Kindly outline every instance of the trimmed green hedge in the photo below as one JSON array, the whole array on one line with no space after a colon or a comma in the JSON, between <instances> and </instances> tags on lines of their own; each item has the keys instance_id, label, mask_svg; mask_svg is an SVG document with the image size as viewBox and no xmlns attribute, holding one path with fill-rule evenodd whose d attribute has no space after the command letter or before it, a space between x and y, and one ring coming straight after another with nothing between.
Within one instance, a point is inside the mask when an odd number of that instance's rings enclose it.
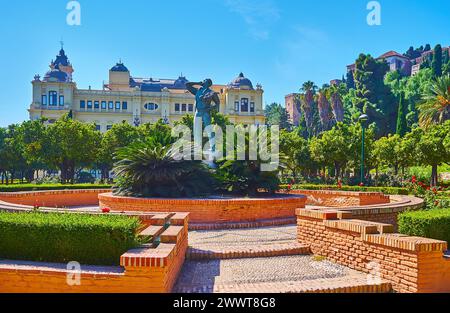
<instances>
[{"instance_id":1,"label":"trimmed green hedge","mask_svg":"<svg viewBox=\"0 0 450 313\"><path fill-rule=\"evenodd\" d=\"M35 191L58 190L64 190L85 189L109 189L113 187L111 185L103 184L76 184L72 185L68 184L16 184L12 185L0 185L0 192L12 192L31 191Z\"/></svg>"},{"instance_id":2,"label":"trimmed green hedge","mask_svg":"<svg viewBox=\"0 0 450 313\"><path fill-rule=\"evenodd\" d=\"M409 193L408 188L392 187L370 187L348 186L343 186L339 189L336 185L323 185L303 184L298 185L293 185L291 189L298 190L338 190L345 191L368 192L381 192L388 195L408 195ZM279 187L282 189L287 189L287 185L283 185Z\"/></svg>"},{"instance_id":3,"label":"trimmed green hedge","mask_svg":"<svg viewBox=\"0 0 450 313\"><path fill-rule=\"evenodd\" d=\"M445 209L437 209L407 212L400 214L398 218L399 232L407 235L423 237L446 241L450 244L450 208Z\"/></svg>"},{"instance_id":4,"label":"trimmed green hedge","mask_svg":"<svg viewBox=\"0 0 450 313\"><path fill-rule=\"evenodd\" d=\"M141 225L139 219L113 215L97 215L75 214L68 213L64 214L56 213L47 214L43 213L12 213L0 212L0 258L9 259L64 263L76 261L82 264L103 265L118 265L120 261L120 256L127 251L140 245L140 241L136 234Z\"/></svg>"}]
</instances>

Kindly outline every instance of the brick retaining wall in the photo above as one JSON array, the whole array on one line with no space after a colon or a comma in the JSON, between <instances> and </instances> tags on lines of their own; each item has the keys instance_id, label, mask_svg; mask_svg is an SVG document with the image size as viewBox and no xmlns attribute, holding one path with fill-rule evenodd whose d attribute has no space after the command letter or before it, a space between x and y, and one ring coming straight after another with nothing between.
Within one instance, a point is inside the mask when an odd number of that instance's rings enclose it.
<instances>
[{"instance_id":1,"label":"brick retaining wall","mask_svg":"<svg viewBox=\"0 0 450 313\"><path fill-rule=\"evenodd\" d=\"M16 192L12 193L0 193L0 201L23 205L45 207L64 207L87 206L94 206L98 205L98 195L110 191L109 189L85 189L81 190L67 190L45 191Z\"/></svg>"},{"instance_id":2,"label":"brick retaining wall","mask_svg":"<svg viewBox=\"0 0 450 313\"><path fill-rule=\"evenodd\" d=\"M120 261L121 267L106 267L94 266L82 267L80 285L70 286L67 282L67 274L74 275L66 270L66 264L50 264L31 262L9 261L0 261L0 293L164 293L171 292L184 262L188 244L188 214L182 213L163 215L159 214L148 220L154 225L161 226L167 223L171 224L160 236L161 243L155 248L151 245L129 251L122 256Z\"/></svg>"},{"instance_id":3,"label":"brick retaining wall","mask_svg":"<svg viewBox=\"0 0 450 313\"><path fill-rule=\"evenodd\" d=\"M279 197L267 198L205 199L169 199L120 197L112 195L112 193L99 194L100 208L108 208L114 211L150 211L157 212L161 211L165 212L169 211L186 212L190 212L190 221L194 223L215 223L219 224L231 222L249 222L261 220L266 220L278 218L287 218L295 216L295 209L305 207L306 197L302 196Z\"/></svg>"},{"instance_id":4,"label":"brick retaining wall","mask_svg":"<svg viewBox=\"0 0 450 313\"><path fill-rule=\"evenodd\" d=\"M363 272L370 273L378 267L380 276L392 283L394 290L401 292L450 292L450 260L444 257L443 253L447 248L447 242L424 238L407 236L393 233L394 229L393 225L352 219L352 213L334 210L324 211L309 209L297 209L298 239L301 244L309 244L312 252L317 255L324 256L333 261Z\"/></svg>"},{"instance_id":5,"label":"brick retaining wall","mask_svg":"<svg viewBox=\"0 0 450 313\"><path fill-rule=\"evenodd\" d=\"M379 192L357 192L333 190L293 190L288 193L293 194L301 194L307 196L307 205L323 206L328 207L341 207L348 206L346 207L365 205L384 204L390 202L390 197Z\"/></svg>"}]
</instances>

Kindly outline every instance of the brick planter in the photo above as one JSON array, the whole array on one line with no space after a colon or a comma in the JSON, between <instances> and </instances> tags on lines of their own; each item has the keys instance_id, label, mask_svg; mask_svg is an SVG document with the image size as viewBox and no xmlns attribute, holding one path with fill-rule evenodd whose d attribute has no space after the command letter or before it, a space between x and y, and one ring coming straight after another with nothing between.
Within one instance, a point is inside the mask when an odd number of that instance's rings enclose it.
<instances>
[{"instance_id":1,"label":"brick planter","mask_svg":"<svg viewBox=\"0 0 450 313\"><path fill-rule=\"evenodd\" d=\"M294 217L296 208L304 208L306 203L306 197L299 195L281 195L270 198L222 198L200 199L170 199L148 198L137 198L116 196L111 193L99 194L100 208L108 208L113 211L168 212L166 211L186 212L190 212L190 221L194 223L217 223L240 222L248 222L272 219Z\"/></svg>"},{"instance_id":2,"label":"brick planter","mask_svg":"<svg viewBox=\"0 0 450 313\"><path fill-rule=\"evenodd\" d=\"M98 204L98 194L110 191L107 189L89 189L81 190L75 189L77 190L66 190L44 191L14 192L0 193L0 201L20 205L46 207L61 207L88 206L94 206Z\"/></svg>"}]
</instances>

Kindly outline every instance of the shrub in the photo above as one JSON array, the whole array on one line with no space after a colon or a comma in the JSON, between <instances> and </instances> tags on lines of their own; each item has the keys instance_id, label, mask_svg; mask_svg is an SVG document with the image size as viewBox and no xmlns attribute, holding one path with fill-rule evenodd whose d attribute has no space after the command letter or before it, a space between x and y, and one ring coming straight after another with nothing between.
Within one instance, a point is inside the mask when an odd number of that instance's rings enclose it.
<instances>
[{"instance_id":1,"label":"shrub","mask_svg":"<svg viewBox=\"0 0 450 313\"><path fill-rule=\"evenodd\" d=\"M222 188L229 192L240 194L247 196L256 196L261 189L271 194L278 190L280 182L276 172L267 172L261 170L261 161L241 161L230 160L219 162L217 173L218 180L222 182Z\"/></svg>"},{"instance_id":2,"label":"shrub","mask_svg":"<svg viewBox=\"0 0 450 313\"><path fill-rule=\"evenodd\" d=\"M125 252L142 244L136 235L141 222L136 218L113 215L95 215L50 213L52 214L38 213L12 213L0 212L0 258L49 262L66 263L72 261L76 261L82 264L103 265L118 265L121 255Z\"/></svg>"},{"instance_id":3,"label":"shrub","mask_svg":"<svg viewBox=\"0 0 450 313\"><path fill-rule=\"evenodd\" d=\"M91 173L82 171L82 172L79 173L76 178L76 183L82 184L91 183L91 184L95 183L95 179L93 175Z\"/></svg>"},{"instance_id":4,"label":"shrub","mask_svg":"<svg viewBox=\"0 0 450 313\"><path fill-rule=\"evenodd\" d=\"M163 146L150 142L140 142L117 150L114 168L117 178L117 182L114 188L114 193L118 195L140 197L167 197L171 198L205 196L214 192L216 183L211 173L205 164L201 161L179 160L175 159L176 150L172 149L170 145Z\"/></svg>"},{"instance_id":5,"label":"shrub","mask_svg":"<svg viewBox=\"0 0 450 313\"><path fill-rule=\"evenodd\" d=\"M399 232L407 235L425 237L450 242L450 209L435 209L411 212L407 212L400 214L398 220Z\"/></svg>"},{"instance_id":6,"label":"shrub","mask_svg":"<svg viewBox=\"0 0 450 313\"><path fill-rule=\"evenodd\" d=\"M58 190L65 190L88 189L108 189L112 187L111 185L103 184L76 184L72 185L68 184L43 184L39 185L35 184L18 184L14 185L0 185L0 192L11 192L34 191Z\"/></svg>"},{"instance_id":7,"label":"shrub","mask_svg":"<svg viewBox=\"0 0 450 313\"><path fill-rule=\"evenodd\" d=\"M303 184L297 185L292 186L292 189L302 190L339 190L344 191L367 192L381 192L388 195L408 195L409 193L407 188L393 187L371 187L349 186L343 186L340 188L336 185L318 185ZM287 185L283 185L279 188L283 189L287 189Z\"/></svg>"}]
</instances>

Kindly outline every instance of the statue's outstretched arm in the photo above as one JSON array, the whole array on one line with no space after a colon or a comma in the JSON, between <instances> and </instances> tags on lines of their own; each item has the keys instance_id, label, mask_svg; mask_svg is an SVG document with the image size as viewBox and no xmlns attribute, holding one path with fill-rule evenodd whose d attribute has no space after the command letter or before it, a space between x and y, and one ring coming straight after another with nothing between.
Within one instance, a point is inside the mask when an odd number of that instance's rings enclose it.
<instances>
[{"instance_id":1,"label":"statue's outstretched arm","mask_svg":"<svg viewBox=\"0 0 450 313\"><path fill-rule=\"evenodd\" d=\"M194 87L194 86L198 86L202 84L201 83L195 82L188 82L187 84L186 82L186 87L188 91L194 95L196 95L199 89Z\"/></svg>"}]
</instances>

